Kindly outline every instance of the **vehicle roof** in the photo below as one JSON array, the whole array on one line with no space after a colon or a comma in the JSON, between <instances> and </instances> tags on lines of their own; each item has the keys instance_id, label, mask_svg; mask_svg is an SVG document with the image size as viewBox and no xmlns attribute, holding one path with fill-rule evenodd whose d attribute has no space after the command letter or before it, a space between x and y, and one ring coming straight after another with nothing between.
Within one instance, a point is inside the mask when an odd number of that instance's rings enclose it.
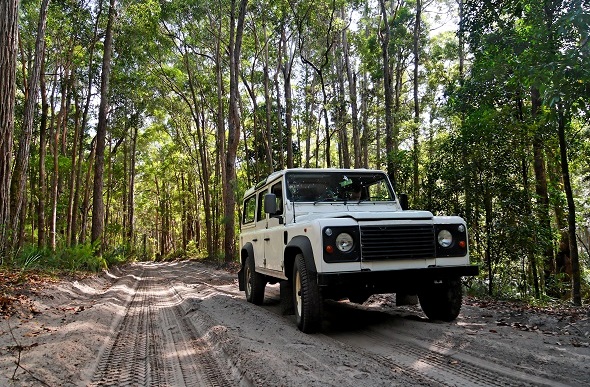
<instances>
[{"instance_id":1,"label":"vehicle roof","mask_svg":"<svg viewBox=\"0 0 590 387\"><path fill-rule=\"evenodd\" d=\"M273 172L264 179L256 184L255 186L251 187L244 193L244 197L250 195L263 186L281 176L287 173L292 172L318 173L335 172L356 173L360 172L377 173L386 173L381 170L359 168L359 169L326 168L290 168L282 170Z\"/></svg>"}]
</instances>

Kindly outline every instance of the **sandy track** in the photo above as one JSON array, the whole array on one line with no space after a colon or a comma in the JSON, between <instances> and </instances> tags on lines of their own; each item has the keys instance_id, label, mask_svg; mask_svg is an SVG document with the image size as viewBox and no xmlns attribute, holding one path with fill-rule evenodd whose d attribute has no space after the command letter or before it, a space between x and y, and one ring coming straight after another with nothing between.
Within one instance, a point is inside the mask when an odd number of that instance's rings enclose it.
<instances>
[{"instance_id":1,"label":"sandy track","mask_svg":"<svg viewBox=\"0 0 590 387\"><path fill-rule=\"evenodd\" d=\"M226 376L226 366L219 362L206 335L207 332L201 331L192 319L185 317L194 309L190 309L190 303L183 298L167 275L169 271L157 266L144 267L132 284L131 288L133 296L127 305L122 321L113 325L106 349L102 354L96 371L92 379L92 385L105 386L164 385L177 386L230 386L235 383L230 374Z\"/></svg>"},{"instance_id":2,"label":"sandy track","mask_svg":"<svg viewBox=\"0 0 590 387\"><path fill-rule=\"evenodd\" d=\"M562 330L549 318L531 317L546 330L525 331L503 324L503 312L465 306L458 320L452 323L434 323L426 320L418 307L394 307L389 296L372 297L364 306L343 302L327 302L322 334L304 335L296 329L293 316L282 316L280 312L278 285L267 286L264 305L260 307L247 303L238 289L235 275L195 262L176 262L162 264L134 264L82 282L65 282L34 295L35 305L31 312L0 321L0 385L155 386L327 386L464 385L499 386L521 385L582 386L590 381L590 349L587 345L590 324L575 324L577 333Z\"/></svg>"}]
</instances>

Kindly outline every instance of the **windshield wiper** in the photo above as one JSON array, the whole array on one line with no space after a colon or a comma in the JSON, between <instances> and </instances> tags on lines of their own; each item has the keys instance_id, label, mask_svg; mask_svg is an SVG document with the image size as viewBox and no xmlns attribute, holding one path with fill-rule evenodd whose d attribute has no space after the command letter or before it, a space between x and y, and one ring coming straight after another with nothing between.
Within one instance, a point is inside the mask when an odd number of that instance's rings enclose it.
<instances>
[{"instance_id":1,"label":"windshield wiper","mask_svg":"<svg viewBox=\"0 0 590 387\"><path fill-rule=\"evenodd\" d=\"M312 204L316 205L317 203L326 202L332 202L339 201L338 199L331 197L323 197L325 198L320 198L313 202L315 203Z\"/></svg>"}]
</instances>

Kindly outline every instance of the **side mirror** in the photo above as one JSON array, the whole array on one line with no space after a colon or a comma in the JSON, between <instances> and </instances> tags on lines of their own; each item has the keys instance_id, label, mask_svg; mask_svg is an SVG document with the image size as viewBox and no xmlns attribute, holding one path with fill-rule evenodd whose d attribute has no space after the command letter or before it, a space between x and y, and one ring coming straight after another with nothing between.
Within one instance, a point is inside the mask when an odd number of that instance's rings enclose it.
<instances>
[{"instance_id":1,"label":"side mirror","mask_svg":"<svg viewBox=\"0 0 590 387\"><path fill-rule=\"evenodd\" d=\"M408 210L409 208L408 199L408 195L406 194L399 194L398 197L400 205L403 211L404 210Z\"/></svg>"},{"instance_id":2,"label":"side mirror","mask_svg":"<svg viewBox=\"0 0 590 387\"><path fill-rule=\"evenodd\" d=\"M276 195L272 193L269 193L264 195L264 205L265 213L272 215L276 213L277 211Z\"/></svg>"}]
</instances>

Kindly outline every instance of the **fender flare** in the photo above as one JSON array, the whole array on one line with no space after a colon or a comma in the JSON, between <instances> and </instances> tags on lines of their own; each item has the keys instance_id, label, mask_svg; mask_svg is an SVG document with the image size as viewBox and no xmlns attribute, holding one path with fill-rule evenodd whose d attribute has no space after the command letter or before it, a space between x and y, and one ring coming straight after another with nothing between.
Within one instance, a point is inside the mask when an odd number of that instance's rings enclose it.
<instances>
[{"instance_id":1,"label":"fender flare","mask_svg":"<svg viewBox=\"0 0 590 387\"><path fill-rule=\"evenodd\" d=\"M317 270L314 257L312 246L310 241L308 237L299 235L291 239L285 248L285 273L287 277L292 278L292 270L295 256L299 250L302 253L308 270L313 273L317 273Z\"/></svg>"},{"instance_id":2,"label":"fender flare","mask_svg":"<svg viewBox=\"0 0 590 387\"><path fill-rule=\"evenodd\" d=\"M249 256L254 257L253 247L251 243L249 242L242 247L240 254L240 269L238 273L238 278L239 288L240 292L245 290L244 269L245 263L248 257Z\"/></svg>"}]
</instances>

